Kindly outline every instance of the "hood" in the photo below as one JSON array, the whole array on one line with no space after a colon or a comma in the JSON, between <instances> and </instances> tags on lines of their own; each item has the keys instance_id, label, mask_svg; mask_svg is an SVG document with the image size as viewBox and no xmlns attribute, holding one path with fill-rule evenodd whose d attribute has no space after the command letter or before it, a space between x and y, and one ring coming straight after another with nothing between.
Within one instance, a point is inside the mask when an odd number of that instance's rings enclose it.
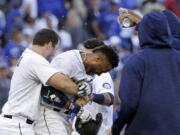
<instances>
[{"instance_id":1,"label":"hood","mask_svg":"<svg viewBox=\"0 0 180 135\"><path fill-rule=\"evenodd\" d=\"M166 17L168 21L169 25L169 26L171 30L172 35L180 35L180 20L172 11L168 10L165 10L161 12L166 16Z\"/></svg>"},{"instance_id":2,"label":"hood","mask_svg":"<svg viewBox=\"0 0 180 135\"><path fill-rule=\"evenodd\" d=\"M171 32L173 36L173 40L172 47L176 49L180 50L180 20L173 12L168 10L165 10L161 12L166 16L166 17L168 21L170 29L171 29Z\"/></svg>"},{"instance_id":3,"label":"hood","mask_svg":"<svg viewBox=\"0 0 180 135\"><path fill-rule=\"evenodd\" d=\"M172 41L172 37L171 32L169 27L168 22L165 15L163 13L154 11L145 15L142 20L137 26L137 28L139 36L140 46L143 47L161 48L167 47L171 47Z\"/></svg>"}]
</instances>

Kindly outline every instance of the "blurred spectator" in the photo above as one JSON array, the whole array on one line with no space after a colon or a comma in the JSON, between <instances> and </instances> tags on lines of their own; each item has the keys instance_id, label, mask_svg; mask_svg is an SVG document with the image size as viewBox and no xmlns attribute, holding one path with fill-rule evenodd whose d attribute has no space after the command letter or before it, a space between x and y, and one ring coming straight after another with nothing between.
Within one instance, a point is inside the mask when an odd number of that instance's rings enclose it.
<instances>
[{"instance_id":1,"label":"blurred spectator","mask_svg":"<svg viewBox=\"0 0 180 135\"><path fill-rule=\"evenodd\" d=\"M8 97L8 94L10 86L10 79L8 78L9 74L7 69L7 65L5 63L1 63L0 61L0 111L1 113L1 109L2 107L6 101Z\"/></svg>"},{"instance_id":2,"label":"blurred spectator","mask_svg":"<svg viewBox=\"0 0 180 135\"><path fill-rule=\"evenodd\" d=\"M83 18L85 18L87 13L87 8L86 8L83 0L73 0L73 5L75 10L76 8L77 13Z\"/></svg>"},{"instance_id":3,"label":"blurred spectator","mask_svg":"<svg viewBox=\"0 0 180 135\"><path fill-rule=\"evenodd\" d=\"M36 20L36 23L37 27L36 25L37 30L39 30L43 28L47 28L52 29L56 31L57 29L58 24L58 20L56 16L55 15L51 13L46 11L47 12L42 12L40 17Z\"/></svg>"},{"instance_id":4,"label":"blurred spectator","mask_svg":"<svg viewBox=\"0 0 180 135\"><path fill-rule=\"evenodd\" d=\"M6 22L4 14L0 9L0 35L2 35L5 27L6 26Z\"/></svg>"},{"instance_id":5,"label":"blurred spectator","mask_svg":"<svg viewBox=\"0 0 180 135\"><path fill-rule=\"evenodd\" d=\"M4 51L0 46L0 62L2 62L8 64L8 60L6 56L5 57L5 52Z\"/></svg>"},{"instance_id":6,"label":"blurred spectator","mask_svg":"<svg viewBox=\"0 0 180 135\"><path fill-rule=\"evenodd\" d=\"M36 18L31 17L30 15L26 15L24 18L25 23L25 27L23 28L27 29L25 28L32 29L33 34L37 33L35 32L39 30L35 30L37 29L37 27L36 23L37 25L36 20L37 22Z\"/></svg>"},{"instance_id":7,"label":"blurred spectator","mask_svg":"<svg viewBox=\"0 0 180 135\"><path fill-rule=\"evenodd\" d=\"M9 4L9 10L7 14L6 23L6 27L7 37L10 38L10 34L14 28L23 28L23 14L20 10L19 8L20 4L20 2L16 1L11 1Z\"/></svg>"},{"instance_id":8,"label":"blurred spectator","mask_svg":"<svg viewBox=\"0 0 180 135\"><path fill-rule=\"evenodd\" d=\"M99 4L101 11L102 12L106 11L109 7L110 6L110 2L111 0L99 0ZM120 1L114 0L113 1L117 3L118 2Z\"/></svg>"},{"instance_id":9,"label":"blurred spectator","mask_svg":"<svg viewBox=\"0 0 180 135\"><path fill-rule=\"evenodd\" d=\"M12 58L18 59L19 58L21 54L24 50L25 49L21 43L22 43L22 33L20 32L23 32L19 29L14 29L12 32L12 40L8 43L6 45L4 49L5 53L5 54L8 58L9 63L10 62Z\"/></svg>"},{"instance_id":10,"label":"blurred spectator","mask_svg":"<svg viewBox=\"0 0 180 135\"><path fill-rule=\"evenodd\" d=\"M9 61L10 70L9 68L10 71L9 72L10 77L13 75L15 68L18 62L18 58L17 57L12 57Z\"/></svg>"},{"instance_id":11,"label":"blurred spectator","mask_svg":"<svg viewBox=\"0 0 180 135\"><path fill-rule=\"evenodd\" d=\"M24 12L26 14L32 17L32 18L36 18L38 14L37 7L37 0L22 0L22 9Z\"/></svg>"},{"instance_id":12,"label":"blurred spectator","mask_svg":"<svg viewBox=\"0 0 180 135\"><path fill-rule=\"evenodd\" d=\"M151 11L161 11L165 9L164 5L157 0L147 0L145 3L144 7L143 8L143 13L145 14Z\"/></svg>"},{"instance_id":13,"label":"blurred spectator","mask_svg":"<svg viewBox=\"0 0 180 135\"><path fill-rule=\"evenodd\" d=\"M124 8L133 9L137 8L140 4L138 0L121 0L120 5L120 6Z\"/></svg>"},{"instance_id":14,"label":"blurred spectator","mask_svg":"<svg viewBox=\"0 0 180 135\"><path fill-rule=\"evenodd\" d=\"M69 50L73 47L72 42L72 38L70 34L67 30L65 26L66 21L65 20L61 20L58 25L58 35L59 35L61 39L60 41L61 47L60 45L57 51L57 55L58 54L65 51Z\"/></svg>"},{"instance_id":15,"label":"blurred spectator","mask_svg":"<svg viewBox=\"0 0 180 135\"><path fill-rule=\"evenodd\" d=\"M70 8L68 13L67 16L67 29L71 34L73 46L73 48L77 48L78 44L82 42L88 38L87 33L84 29L83 25L83 21L81 17L78 13L76 9L74 7L73 2L68 3L70 4Z\"/></svg>"},{"instance_id":16,"label":"blurred spectator","mask_svg":"<svg viewBox=\"0 0 180 135\"><path fill-rule=\"evenodd\" d=\"M38 4L38 13L41 14L43 12L49 12L55 15L59 20L63 19L66 15L67 10L65 9L64 4L64 0L37 0Z\"/></svg>"},{"instance_id":17,"label":"blurred spectator","mask_svg":"<svg viewBox=\"0 0 180 135\"><path fill-rule=\"evenodd\" d=\"M97 18L101 15L100 10L99 4L99 0L90 0L92 1L88 4L91 5L88 10L86 23L87 25L86 24L86 29L88 33L89 36L92 37L96 37L95 30L97 23L96 18Z\"/></svg>"},{"instance_id":18,"label":"blurred spectator","mask_svg":"<svg viewBox=\"0 0 180 135\"><path fill-rule=\"evenodd\" d=\"M31 48L32 43L34 34L32 33L31 29L24 29L23 32L23 36L22 45L26 48Z\"/></svg>"},{"instance_id":19,"label":"blurred spectator","mask_svg":"<svg viewBox=\"0 0 180 135\"><path fill-rule=\"evenodd\" d=\"M26 15L24 19L25 21L25 25L23 31L22 30L23 35L23 39L22 43L24 47L30 47L32 42L33 37L35 34L39 29L39 27L38 27L36 19L28 15L27 16Z\"/></svg>"},{"instance_id":20,"label":"blurred spectator","mask_svg":"<svg viewBox=\"0 0 180 135\"><path fill-rule=\"evenodd\" d=\"M180 0L166 0L165 3L166 8L172 11L180 18Z\"/></svg>"},{"instance_id":21,"label":"blurred spectator","mask_svg":"<svg viewBox=\"0 0 180 135\"><path fill-rule=\"evenodd\" d=\"M117 18L119 14L118 8L119 4L120 3L118 3L114 0L110 2L110 6L105 12L104 10L98 19L97 17L97 23L98 23L95 27L95 32L98 38L102 39L106 39L110 37L111 36L115 35L119 36L120 28L118 23L117 22Z\"/></svg>"},{"instance_id":22,"label":"blurred spectator","mask_svg":"<svg viewBox=\"0 0 180 135\"><path fill-rule=\"evenodd\" d=\"M0 5L4 5L6 0L0 0Z\"/></svg>"}]
</instances>

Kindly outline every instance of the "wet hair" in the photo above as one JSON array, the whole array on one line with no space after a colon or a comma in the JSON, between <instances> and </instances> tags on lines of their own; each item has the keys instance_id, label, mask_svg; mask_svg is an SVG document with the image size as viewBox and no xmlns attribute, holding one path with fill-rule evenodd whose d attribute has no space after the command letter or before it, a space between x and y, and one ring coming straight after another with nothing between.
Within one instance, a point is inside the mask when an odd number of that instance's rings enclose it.
<instances>
[{"instance_id":1,"label":"wet hair","mask_svg":"<svg viewBox=\"0 0 180 135\"><path fill-rule=\"evenodd\" d=\"M118 66L119 61L119 57L115 50L110 46L108 46L104 45L104 46L97 47L92 50L93 53L101 53L105 55L109 62L112 66L114 68Z\"/></svg>"},{"instance_id":2,"label":"wet hair","mask_svg":"<svg viewBox=\"0 0 180 135\"><path fill-rule=\"evenodd\" d=\"M95 38L90 38L92 39L89 39L83 42L83 44L84 48L89 49L93 49L100 46L105 45L104 42L99 39Z\"/></svg>"},{"instance_id":3,"label":"wet hair","mask_svg":"<svg viewBox=\"0 0 180 135\"><path fill-rule=\"evenodd\" d=\"M55 46L58 42L58 41L60 38L55 31L54 31L50 29L42 29L36 33L33 40L33 45L36 45L43 46L47 43L52 42L52 46L55 47Z\"/></svg>"}]
</instances>

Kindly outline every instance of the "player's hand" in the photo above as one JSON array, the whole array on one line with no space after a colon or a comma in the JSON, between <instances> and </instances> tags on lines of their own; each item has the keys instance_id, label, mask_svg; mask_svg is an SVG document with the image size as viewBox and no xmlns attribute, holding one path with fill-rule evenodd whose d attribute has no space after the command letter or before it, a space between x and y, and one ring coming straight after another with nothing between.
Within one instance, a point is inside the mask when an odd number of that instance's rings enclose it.
<instances>
[{"instance_id":1,"label":"player's hand","mask_svg":"<svg viewBox=\"0 0 180 135\"><path fill-rule=\"evenodd\" d=\"M132 10L127 9L125 7L125 10L127 10L128 13L120 13L120 17L119 15L117 19L120 24L122 24L123 20L126 18L128 18L131 22L130 28L131 27L132 27L138 24L142 19L139 15L138 15Z\"/></svg>"},{"instance_id":2,"label":"player's hand","mask_svg":"<svg viewBox=\"0 0 180 135\"><path fill-rule=\"evenodd\" d=\"M76 99L75 103L76 103L81 106L83 106L87 104L90 100L90 97L88 96L83 96L85 97L80 97Z\"/></svg>"},{"instance_id":3,"label":"player's hand","mask_svg":"<svg viewBox=\"0 0 180 135\"><path fill-rule=\"evenodd\" d=\"M89 83L88 85L88 83L84 81L80 81L78 84L79 87L78 96L89 96L92 92L92 88L91 87Z\"/></svg>"},{"instance_id":4,"label":"player's hand","mask_svg":"<svg viewBox=\"0 0 180 135\"><path fill-rule=\"evenodd\" d=\"M78 112L76 116L78 117L76 118L80 118L82 123L85 123L91 120L92 118L91 114L88 110L84 110L82 107L81 110Z\"/></svg>"}]
</instances>

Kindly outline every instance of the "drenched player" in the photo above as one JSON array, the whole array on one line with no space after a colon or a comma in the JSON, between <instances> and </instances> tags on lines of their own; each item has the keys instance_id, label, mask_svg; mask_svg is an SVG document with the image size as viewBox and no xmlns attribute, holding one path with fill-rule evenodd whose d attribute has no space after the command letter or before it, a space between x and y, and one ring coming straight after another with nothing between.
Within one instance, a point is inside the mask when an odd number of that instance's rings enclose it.
<instances>
[{"instance_id":1,"label":"drenched player","mask_svg":"<svg viewBox=\"0 0 180 135\"><path fill-rule=\"evenodd\" d=\"M113 111L113 107L114 93L114 88L112 79L109 73L104 73L100 75L95 75L95 77L92 82L92 93L89 99L91 102L84 106L84 108L91 112L93 119L95 119L97 113L102 113L103 119L102 124L98 133L98 135L109 135L112 124ZM85 41L83 45L85 53L86 52L90 52L89 53L95 48L104 45L104 44L100 39L98 43L97 40L98 39L92 39ZM75 131L71 134L73 135L77 135L79 134Z\"/></svg>"},{"instance_id":2,"label":"drenched player","mask_svg":"<svg viewBox=\"0 0 180 135\"><path fill-rule=\"evenodd\" d=\"M78 50L74 50L68 51L56 56L53 60L52 59L51 65L55 68L61 73L71 78L77 82L84 80L84 81L88 80L87 74L90 75L105 73L107 72L118 65L118 56L116 52L109 46L103 46L93 49L91 53L82 52ZM39 135L50 135L48 134L55 135L68 135L69 133L69 125L68 120L72 112L76 113L77 116L81 115L80 118L85 122L89 121L90 115L89 111L87 111L81 108L77 107L77 105L73 103L67 108L65 101L70 102L68 101L74 102L75 97L73 96L62 93L58 93L53 90L53 88L49 88L49 93L45 93L42 95L43 99L43 103L41 107L41 116L39 120L35 125L36 134ZM81 92L82 96L84 96L83 92L82 94ZM97 42L99 42L98 39Z\"/></svg>"}]
</instances>

